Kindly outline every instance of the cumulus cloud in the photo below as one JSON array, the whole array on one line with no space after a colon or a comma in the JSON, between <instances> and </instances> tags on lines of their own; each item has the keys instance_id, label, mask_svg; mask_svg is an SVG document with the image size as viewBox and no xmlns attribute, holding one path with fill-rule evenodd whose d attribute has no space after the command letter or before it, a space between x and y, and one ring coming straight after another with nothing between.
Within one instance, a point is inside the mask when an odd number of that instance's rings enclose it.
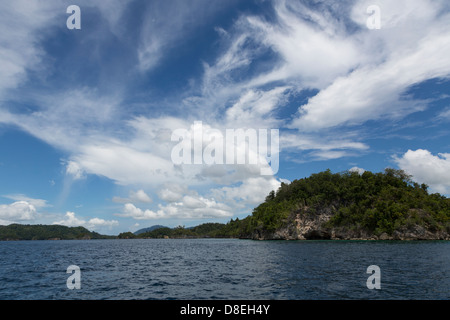
<instances>
[{"instance_id":1,"label":"cumulus cloud","mask_svg":"<svg viewBox=\"0 0 450 320\"><path fill-rule=\"evenodd\" d=\"M158 193L158 197L162 200L169 203L176 202L180 202L183 197L184 194L188 193L188 188L182 185L176 184L169 184L167 183L159 189Z\"/></svg>"},{"instance_id":2,"label":"cumulus cloud","mask_svg":"<svg viewBox=\"0 0 450 320\"><path fill-rule=\"evenodd\" d=\"M166 205L159 204L157 209L142 209L131 203L126 203L123 208L121 213L117 213L116 216L129 217L138 220L144 220L174 218L194 219L213 218L227 218L240 213L249 214L254 206L262 202L270 191L279 189L281 182L272 177L255 177L246 179L241 183L235 186L212 188L208 196L201 195L196 191L174 184L166 184L158 193L159 197L167 203Z\"/></svg>"},{"instance_id":3,"label":"cumulus cloud","mask_svg":"<svg viewBox=\"0 0 450 320\"><path fill-rule=\"evenodd\" d=\"M103 227L111 227L116 226L120 223L116 220L106 220L99 218L92 218L88 220L81 218L77 217L74 212L67 212L62 220L56 221L52 223L55 225L62 225L70 227L74 227L81 226L85 227L91 230L96 230Z\"/></svg>"},{"instance_id":4,"label":"cumulus cloud","mask_svg":"<svg viewBox=\"0 0 450 320\"><path fill-rule=\"evenodd\" d=\"M189 196L184 196L181 202L175 202L164 205L158 205L158 210L145 209L137 208L134 204L128 203L124 205L122 213L116 213L117 216L132 218L138 220L169 219L177 218L180 219L193 219L216 218L224 218L233 216L233 212L231 212L230 208L224 204L218 203L212 199L207 199L202 197L196 198Z\"/></svg>"},{"instance_id":5,"label":"cumulus cloud","mask_svg":"<svg viewBox=\"0 0 450 320\"><path fill-rule=\"evenodd\" d=\"M71 227L80 226L84 225L86 222L85 220L77 218L74 212L67 212L65 215L65 219L58 221L56 221L52 224L57 225L62 225Z\"/></svg>"},{"instance_id":6,"label":"cumulus cloud","mask_svg":"<svg viewBox=\"0 0 450 320\"><path fill-rule=\"evenodd\" d=\"M130 203L126 203L123 208L123 212L115 215L123 217L129 217L138 220L147 220L154 219L163 218L165 217L164 212L160 210L156 212L148 209L144 210L137 208L134 204Z\"/></svg>"},{"instance_id":7,"label":"cumulus cloud","mask_svg":"<svg viewBox=\"0 0 450 320\"><path fill-rule=\"evenodd\" d=\"M362 174L366 171L365 169L357 167L358 166L356 166L351 168L350 167L349 172L356 172L361 175Z\"/></svg>"},{"instance_id":8,"label":"cumulus cloud","mask_svg":"<svg viewBox=\"0 0 450 320\"><path fill-rule=\"evenodd\" d=\"M17 222L29 221L34 220L37 216L37 212L35 207L31 204L26 201L17 201L10 204L6 204L0 205L0 224L9 224Z\"/></svg>"},{"instance_id":9,"label":"cumulus cloud","mask_svg":"<svg viewBox=\"0 0 450 320\"><path fill-rule=\"evenodd\" d=\"M130 190L132 191L129 191L129 197L127 198L115 197L114 196L112 200L115 202L122 203L132 202L145 203L150 203L153 201L150 196L148 196L146 192L141 189L137 191Z\"/></svg>"},{"instance_id":10,"label":"cumulus cloud","mask_svg":"<svg viewBox=\"0 0 450 320\"><path fill-rule=\"evenodd\" d=\"M419 183L423 183L428 184L431 190L444 194L450 194L450 153L440 153L434 156L430 151L422 149L418 149L416 150L409 150L400 157L395 157L395 160L400 168L413 176L413 179Z\"/></svg>"},{"instance_id":11,"label":"cumulus cloud","mask_svg":"<svg viewBox=\"0 0 450 320\"><path fill-rule=\"evenodd\" d=\"M241 183L239 185L230 187L226 186L221 188L215 188L212 192L214 197L226 203L233 203L238 206L246 208L250 208L263 202L265 198L272 190L276 190L280 187L281 183L280 181L272 177L269 178L265 177L252 177L245 180Z\"/></svg>"}]
</instances>

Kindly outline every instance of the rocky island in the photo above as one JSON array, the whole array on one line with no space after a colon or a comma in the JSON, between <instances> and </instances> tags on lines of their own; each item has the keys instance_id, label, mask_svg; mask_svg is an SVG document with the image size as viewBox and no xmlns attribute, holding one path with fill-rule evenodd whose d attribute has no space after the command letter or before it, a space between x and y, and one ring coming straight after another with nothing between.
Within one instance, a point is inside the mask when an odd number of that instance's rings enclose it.
<instances>
[{"instance_id":1,"label":"rocky island","mask_svg":"<svg viewBox=\"0 0 450 320\"><path fill-rule=\"evenodd\" d=\"M251 215L241 220L237 218L225 224L215 223L208 223L191 228L178 227L174 228L160 228L137 234L125 233L118 236L122 238L174 238L225 237L263 240L450 240L450 199L437 193L429 194L427 185L415 183L404 171L388 168L382 173L374 173L367 171L361 174L356 172L347 171L333 174L330 170L314 174L307 178L295 180L288 184L283 183L277 191L272 191L261 204L254 209Z\"/></svg>"},{"instance_id":2,"label":"rocky island","mask_svg":"<svg viewBox=\"0 0 450 320\"><path fill-rule=\"evenodd\" d=\"M135 233L125 232L115 236L104 236L81 227L48 226L40 225L20 225L0 226L0 240L93 239L173 238L235 238L261 240L450 240L450 199L437 193L428 193L428 185L415 183L404 171L388 168L382 173L374 173L367 171L361 174L357 172L347 171L339 173L333 173L329 170L287 183L282 183L279 189L268 194L264 202L257 206L250 215L243 219L232 219L227 223L207 223L188 228L181 226L174 228L159 226L139 230Z\"/></svg>"},{"instance_id":3,"label":"rocky island","mask_svg":"<svg viewBox=\"0 0 450 320\"><path fill-rule=\"evenodd\" d=\"M300 240L315 239L374 240L450 240L450 199L438 194L429 194L427 185L415 183L404 171L387 168L384 173L374 173L367 171L361 174L354 172L332 173L328 170L288 184L282 184L278 190L268 195L264 203L258 206L248 219L246 227L240 230L251 239L296 239Z\"/></svg>"}]
</instances>

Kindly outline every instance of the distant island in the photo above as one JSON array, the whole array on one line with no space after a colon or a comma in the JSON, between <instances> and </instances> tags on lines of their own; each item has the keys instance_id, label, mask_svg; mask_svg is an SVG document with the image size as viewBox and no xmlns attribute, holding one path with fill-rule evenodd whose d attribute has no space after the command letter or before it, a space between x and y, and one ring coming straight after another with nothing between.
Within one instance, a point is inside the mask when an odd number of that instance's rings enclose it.
<instances>
[{"instance_id":1,"label":"distant island","mask_svg":"<svg viewBox=\"0 0 450 320\"><path fill-rule=\"evenodd\" d=\"M148 232L161 228L168 228L162 225L153 225L153 226L145 228L140 229L134 232L135 235L138 235L143 233Z\"/></svg>"},{"instance_id":2,"label":"distant island","mask_svg":"<svg viewBox=\"0 0 450 320\"><path fill-rule=\"evenodd\" d=\"M427 185L414 182L404 171L388 168L382 173L373 173L369 171L362 173L347 171L333 174L330 170L314 174L309 177L282 184L278 190L270 192L263 203L256 207L250 215L243 219L232 219L227 223L205 223L198 226L187 228L180 226L173 228L158 225L132 232L121 233L117 236L104 236L81 227L68 227L53 225L18 225L0 226L0 240L84 239L185 238L236 238L260 240L444 240L450 240L450 199L437 193L429 194Z\"/></svg>"},{"instance_id":3,"label":"distant island","mask_svg":"<svg viewBox=\"0 0 450 320\"><path fill-rule=\"evenodd\" d=\"M77 240L104 239L117 238L114 236L108 236L93 232L83 227L70 227L59 225L33 225L11 224L7 226L0 226L0 240Z\"/></svg>"}]
</instances>

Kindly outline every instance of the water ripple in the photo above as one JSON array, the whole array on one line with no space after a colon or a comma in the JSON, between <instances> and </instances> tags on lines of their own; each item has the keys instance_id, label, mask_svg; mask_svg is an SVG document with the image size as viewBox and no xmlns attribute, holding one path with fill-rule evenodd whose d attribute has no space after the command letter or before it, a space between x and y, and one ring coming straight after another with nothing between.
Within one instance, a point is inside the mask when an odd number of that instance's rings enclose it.
<instances>
[{"instance_id":1,"label":"water ripple","mask_svg":"<svg viewBox=\"0 0 450 320\"><path fill-rule=\"evenodd\" d=\"M54 241L24 241L0 242L0 299L182 299L296 299L450 299L450 242L438 242L316 241L254 241L230 239L153 240L135 239L131 240ZM381 268L381 290L370 290L366 287L367 267L374 264ZM81 290L69 290L66 285L67 275L66 268L70 265L78 265L81 270Z\"/></svg>"}]
</instances>

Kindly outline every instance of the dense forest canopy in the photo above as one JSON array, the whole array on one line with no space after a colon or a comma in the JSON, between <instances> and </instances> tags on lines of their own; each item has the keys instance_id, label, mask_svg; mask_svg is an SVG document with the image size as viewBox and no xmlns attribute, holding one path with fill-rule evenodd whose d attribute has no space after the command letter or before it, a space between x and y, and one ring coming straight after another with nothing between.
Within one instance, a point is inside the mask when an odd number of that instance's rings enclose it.
<instances>
[{"instance_id":1,"label":"dense forest canopy","mask_svg":"<svg viewBox=\"0 0 450 320\"><path fill-rule=\"evenodd\" d=\"M348 171L341 173L333 173L329 170L314 174L307 178L293 181L289 184L282 183L281 187L275 192L271 192L266 198L265 202L255 208L249 222L246 231L259 227L268 230L274 230L282 226L292 213L313 214L327 207L334 214L326 226L331 227L338 227L342 226L360 228L376 234L386 233L391 234L395 230L404 225L413 224L425 225L432 229L446 229L450 232L450 199L438 194L428 194L428 185L415 183L404 171L387 168L384 173L374 173L367 171L361 173Z\"/></svg>"},{"instance_id":2,"label":"dense forest canopy","mask_svg":"<svg viewBox=\"0 0 450 320\"><path fill-rule=\"evenodd\" d=\"M7 226L0 226L0 240L39 240L58 239L62 240L85 239L99 239L112 238L110 237L101 235L95 232L92 232L83 227L70 227L59 225L32 225L12 224Z\"/></svg>"}]
</instances>

